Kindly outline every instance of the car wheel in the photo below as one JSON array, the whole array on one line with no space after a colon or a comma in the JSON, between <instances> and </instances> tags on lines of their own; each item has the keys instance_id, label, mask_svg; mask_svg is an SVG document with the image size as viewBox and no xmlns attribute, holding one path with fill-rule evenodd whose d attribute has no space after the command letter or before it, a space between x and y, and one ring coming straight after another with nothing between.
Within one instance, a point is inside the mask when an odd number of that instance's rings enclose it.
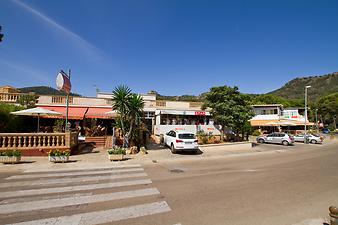
<instances>
[{"instance_id":1,"label":"car wheel","mask_svg":"<svg viewBox=\"0 0 338 225\"><path fill-rule=\"evenodd\" d=\"M258 142L260 143L264 143L264 140L263 139L259 139Z\"/></svg>"},{"instance_id":2,"label":"car wheel","mask_svg":"<svg viewBox=\"0 0 338 225\"><path fill-rule=\"evenodd\" d=\"M281 143L285 146L288 146L289 144L289 142L288 141L284 141Z\"/></svg>"},{"instance_id":3,"label":"car wheel","mask_svg":"<svg viewBox=\"0 0 338 225\"><path fill-rule=\"evenodd\" d=\"M173 144L171 144L171 151L174 155L176 153L176 149L175 149Z\"/></svg>"},{"instance_id":4,"label":"car wheel","mask_svg":"<svg viewBox=\"0 0 338 225\"><path fill-rule=\"evenodd\" d=\"M315 144L318 142L315 140L311 140L310 143Z\"/></svg>"}]
</instances>

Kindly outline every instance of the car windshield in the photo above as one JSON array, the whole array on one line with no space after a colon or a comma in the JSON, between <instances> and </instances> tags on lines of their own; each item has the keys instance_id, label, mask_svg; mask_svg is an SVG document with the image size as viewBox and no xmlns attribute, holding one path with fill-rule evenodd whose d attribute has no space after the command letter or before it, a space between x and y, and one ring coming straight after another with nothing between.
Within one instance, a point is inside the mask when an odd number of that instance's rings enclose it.
<instances>
[{"instance_id":1,"label":"car windshield","mask_svg":"<svg viewBox=\"0 0 338 225\"><path fill-rule=\"evenodd\" d=\"M195 137L195 135L194 134L186 133L182 133L184 134L180 134L178 135L179 139L194 139Z\"/></svg>"}]
</instances>

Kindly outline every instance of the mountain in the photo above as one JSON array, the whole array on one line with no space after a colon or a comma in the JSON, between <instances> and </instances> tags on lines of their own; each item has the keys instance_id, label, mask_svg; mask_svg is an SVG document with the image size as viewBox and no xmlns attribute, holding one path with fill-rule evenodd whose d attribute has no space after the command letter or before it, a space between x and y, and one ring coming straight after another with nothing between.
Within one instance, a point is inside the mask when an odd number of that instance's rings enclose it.
<instances>
[{"instance_id":1,"label":"mountain","mask_svg":"<svg viewBox=\"0 0 338 225\"><path fill-rule=\"evenodd\" d=\"M288 99L304 99L305 86L312 86L308 90L308 96L309 100L316 100L321 97L325 96L332 93L338 92L338 72L334 73L320 76L314 76L297 78L292 80L287 83L282 87L274 91L268 93L266 94L271 94L282 97Z\"/></svg>"},{"instance_id":2,"label":"mountain","mask_svg":"<svg viewBox=\"0 0 338 225\"><path fill-rule=\"evenodd\" d=\"M28 87L18 88L21 92L22 93L26 93L33 92L38 95L61 95L65 96L67 94L65 93L60 91L54 88L45 86L34 86L32 87ZM74 93L69 94L72 96L79 96L81 95Z\"/></svg>"}]
</instances>

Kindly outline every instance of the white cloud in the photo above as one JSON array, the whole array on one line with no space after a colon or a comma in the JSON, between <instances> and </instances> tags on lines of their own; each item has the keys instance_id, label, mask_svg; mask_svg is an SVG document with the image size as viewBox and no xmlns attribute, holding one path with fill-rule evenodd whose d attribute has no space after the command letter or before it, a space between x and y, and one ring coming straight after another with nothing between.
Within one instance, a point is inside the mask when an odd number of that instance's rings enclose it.
<instances>
[{"instance_id":1,"label":"white cloud","mask_svg":"<svg viewBox=\"0 0 338 225\"><path fill-rule=\"evenodd\" d=\"M28 5L24 3L19 0L11 0L15 3L33 15L39 18L44 22L52 26L50 26L50 27L59 31L64 35L67 35L70 39L74 41L74 42L81 50L90 55L93 56L94 53L97 58L98 56L102 54L100 50L93 45L77 34L68 29L42 13Z\"/></svg>"},{"instance_id":2,"label":"white cloud","mask_svg":"<svg viewBox=\"0 0 338 225\"><path fill-rule=\"evenodd\" d=\"M50 83L50 79L48 75L44 72L34 69L26 65L15 63L11 62L6 60L0 59L0 64L1 64L8 67L12 70L19 72L20 75L16 78L20 78L22 79L23 77L27 78L23 80L32 80L41 83L45 84L49 84ZM12 76L16 76L17 73L12 73Z\"/></svg>"}]
</instances>

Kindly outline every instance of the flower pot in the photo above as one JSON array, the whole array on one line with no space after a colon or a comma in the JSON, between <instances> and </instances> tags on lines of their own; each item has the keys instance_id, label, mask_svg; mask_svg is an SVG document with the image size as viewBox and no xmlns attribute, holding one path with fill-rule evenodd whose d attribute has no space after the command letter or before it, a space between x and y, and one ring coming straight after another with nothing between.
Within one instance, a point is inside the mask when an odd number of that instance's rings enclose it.
<instances>
[{"instance_id":1,"label":"flower pot","mask_svg":"<svg viewBox=\"0 0 338 225\"><path fill-rule=\"evenodd\" d=\"M119 161L123 160L124 156L123 154L108 154L108 157L110 161L118 160Z\"/></svg>"},{"instance_id":2,"label":"flower pot","mask_svg":"<svg viewBox=\"0 0 338 225\"><path fill-rule=\"evenodd\" d=\"M21 160L21 156L0 156L0 162L5 164L6 163L10 163L14 164L15 163L19 163Z\"/></svg>"},{"instance_id":3,"label":"flower pot","mask_svg":"<svg viewBox=\"0 0 338 225\"><path fill-rule=\"evenodd\" d=\"M49 161L52 162L68 162L69 160L69 156L48 156Z\"/></svg>"}]
</instances>

